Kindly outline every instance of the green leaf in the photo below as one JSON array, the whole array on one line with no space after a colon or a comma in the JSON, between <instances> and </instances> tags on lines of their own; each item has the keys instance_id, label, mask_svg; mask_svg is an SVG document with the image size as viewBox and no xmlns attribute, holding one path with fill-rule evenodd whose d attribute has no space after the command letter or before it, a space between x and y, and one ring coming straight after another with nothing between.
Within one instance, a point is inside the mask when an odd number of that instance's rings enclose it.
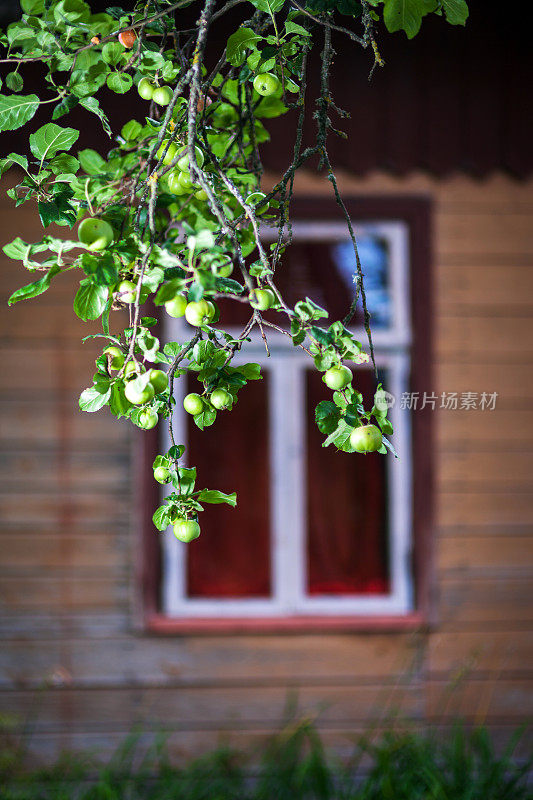
<instances>
[{"instance_id":1,"label":"green leaf","mask_svg":"<svg viewBox=\"0 0 533 800\"><path fill-rule=\"evenodd\" d=\"M423 17L427 14L434 11L437 6L437 0L385 0L384 5L383 18L386 26L389 32L404 31L409 39L413 38L419 31Z\"/></svg>"},{"instance_id":2,"label":"green leaf","mask_svg":"<svg viewBox=\"0 0 533 800\"><path fill-rule=\"evenodd\" d=\"M185 495L191 494L193 492L196 479L196 468L179 468L178 471L180 479L181 492Z\"/></svg>"},{"instance_id":3,"label":"green leaf","mask_svg":"<svg viewBox=\"0 0 533 800\"><path fill-rule=\"evenodd\" d=\"M107 76L106 82L109 89L110 89L116 93L123 94L127 92L131 88L133 81L130 75L124 73L114 72Z\"/></svg>"},{"instance_id":4,"label":"green leaf","mask_svg":"<svg viewBox=\"0 0 533 800\"><path fill-rule=\"evenodd\" d=\"M113 134L107 116L100 107L98 100L94 97L81 97L78 102L90 112L96 114L100 119L104 130L110 138Z\"/></svg>"},{"instance_id":5,"label":"green leaf","mask_svg":"<svg viewBox=\"0 0 533 800\"><path fill-rule=\"evenodd\" d=\"M6 158L0 159L0 176L15 163L27 172L28 168L28 160L26 156L14 153L10 153Z\"/></svg>"},{"instance_id":6,"label":"green leaf","mask_svg":"<svg viewBox=\"0 0 533 800\"><path fill-rule=\"evenodd\" d=\"M60 153L54 157L49 166L53 173L57 175L64 173L76 173L79 168L80 164L77 158L66 153Z\"/></svg>"},{"instance_id":7,"label":"green leaf","mask_svg":"<svg viewBox=\"0 0 533 800\"><path fill-rule=\"evenodd\" d=\"M124 47L118 42L107 42L102 49L102 59L108 64L114 66L120 62L125 52Z\"/></svg>"},{"instance_id":8,"label":"green leaf","mask_svg":"<svg viewBox=\"0 0 533 800\"><path fill-rule=\"evenodd\" d=\"M47 227L49 224L54 223L60 225L67 225L71 227L76 223L76 209L69 202L70 194L57 194L51 202L38 202L38 209L43 227ZM55 184L58 188L65 184Z\"/></svg>"},{"instance_id":9,"label":"green leaf","mask_svg":"<svg viewBox=\"0 0 533 800\"><path fill-rule=\"evenodd\" d=\"M246 51L251 49L256 50L256 43L263 38L258 35L250 28L244 27L236 30L229 38L227 43L226 54L227 60L234 66L240 66L244 61L246 55Z\"/></svg>"},{"instance_id":10,"label":"green leaf","mask_svg":"<svg viewBox=\"0 0 533 800\"><path fill-rule=\"evenodd\" d=\"M213 490L203 489L198 496L199 501L215 504L225 503L233 507L237 505L236 493L226 494L217 490Z\"/></svg>"},{"instance_id":11,"label":"green leaf","mask_svg":"<svg viewBox=\"0 0 533 800\"><path fill-rule=\"evenodd\" d=\"M242 375L248 380L258 380L262 378L261 374L261 368L260 364L254 363L248 363L238 367L237 371Z\"/></svg>"},{"instance_id":12,"label":"green leaf","mask_svg":"<svg viewBox=\"0 0 533 800\"><path fill-rule=\"evenodd\" d=\"M315 412L315 420L320 431L324 434L330 434L336 429L340 419L340 411L336 404L330 401L320 401L316 407Z\"/></svg>"},{"instance_id":13,"label":"green leaf","mask_svg":"<svg viewBox=\"0 0 533 800\"><path fill-rule=\"evenodd\" d=\"M125 396L124 391L124 385L120 380L112 384L109 401L110 409L115 416L119 418L127 416L132 407L132 405Z\"/></svg>"},{"instance_id":14,"label":"green leaf","mask_svg":"<svg viewBox=\"0 0 533 800\"><path fill-rule=\"evenodd\" d=\"M102 313L105 307L107 301L108 291L107 287L94 284L90 279L85 279L80 282L80 287L75 297L73 307L76 314L79 318L85 321L97 319Z\"/></svg>"},{"instance_id":15,"label":"green leaf","mask_svg":"<svg viewBox=\"0 0 533 800\"><path fill-rule=\"evenodd\" d=\"M58 265L54 265L41 279L17 290L11 295L8 301L8 305L12 305L18 301L33 298L43 293L49 288L51 280L55 275L61 271L61 267Z\"/></svg>"},{"instance_id":16,"label":"green leaf","mask_svg":"<svg viewBox=\"0 0 533 800\"><path fill-rule=\"evenodd\" d=\"M31 151L35 157L41 160L52 158L57 152L69 150L79 137L79 131L72 128L63 128L53 123L47 123L29 136L29 142Z\"/></svg>"},{"instance_id":17,"label":"green leaf","mask_svg":"<svg viewBox=\"0 0 533 800\"><path fill-rule=\"evenodd\" d=\"M56 105L52 114L52 119L55 120L68 113L79 103L78 99L72 95L67 95L69 96L64 97L61 102Z\"/></svg>"},{"instance_id":18,"label":"green leaf","mask_svg":"<svg viewBox=\"0 0 533 800\"><path fill-rule=\"evenodd\" d=\"M23 87L23 78L18 72L12 72L7 74L5 79L6 85L9 89L15 92L21 91Z\"/></svg>"},{"instance_id":19,"label":"green leaf","mask_svg":"<svg viewBox=\"0 0 533 800\"><path fill-rule=\"evenodd\" d=\"M453 25L465 25L467 19L469 15L469 11L467 3L463 0L441 0L441 4L448 22Z\"/></svg>"},{"instance_id":20,"label":"green leaf","mask_svg":"<svg viewBox=\"0 0 533 800\"><path fill-rule=\"evenodd\" d=\"M44 0L20 0L20 4L23 12L29 15L38 15L42 14L45 8Z\"/></svg>"},{"instance_id":21,"label":"green leaf","mask_svg":"<svg viewBox=\"0 0 533 800\"><path fill-rule=\"evenodd\" d=\"M84 390L80 396L79 401L79 406L81 410L91 413L95 412L107 404L111 394L111 390L109 389L101 393L95 385Z\"/></svg>"},{"instance_id":22,"label":"green leaf","mask_svg":"<svg viewBox=\"0 0 533 800\"><path fill-rule=\"evenodd\" d=\"M123 126L121 130L121 134L123 138L127 141L134 140L138 138L143 131L143 127L137 120L131 120Z\"/></svg>"},{"instance_id":23,"label":"green leaf","mask_svg":"<svg viewBox=\"0 0 533 800\"><path fill-rule=\"evenodd\" d=\"M252 4L258 9L263 12L271 15L278 11L283 7L285 0L251 0Z\"/></svg>"},{"instance_id":24,"label":"green leaf","mask_svg":"<svg viewBox=\"0 0 533 800\"><path fill-rule=\"evenodd\" d=\"M163 505L158 508L154 513L152 518L155 526L158 530L162 532L166 530L170 523L170 519L172 510L169 506Z\"/></svg>"},{"instance_id":25,"label":"green leaf","mask_svg":"<svg viewBox=\"0 0 533 800\"><path fill-rule=\"evenodd\" d=\"M16 95L6 96L0 94L0 131L15 130L24 125L33 117L37 110L39 103L39 99L34 93L26 96Z\"/></svg>"},{"instance_id":26,"label":"green leaf","mask_svg":"<svg viewBox=\"0 0 533 800\"><path fill-rule=\"evenodd\" d=\"M97 152L91 149L84 149L77 154L83 170L90 175L99 175L106 171L106 162Z\"/></svg>"},{"instance_id":27,"label":"green leaf","mask_svg":"<svg viewBox=\"0 0 533 800\"><path fill-rule=\"evenodd\" d=\"M302 26L290 20L285 21L285 29L287 33L293 33L306 36L311 36L311 33Z\"/></svg>"}]
</instances>

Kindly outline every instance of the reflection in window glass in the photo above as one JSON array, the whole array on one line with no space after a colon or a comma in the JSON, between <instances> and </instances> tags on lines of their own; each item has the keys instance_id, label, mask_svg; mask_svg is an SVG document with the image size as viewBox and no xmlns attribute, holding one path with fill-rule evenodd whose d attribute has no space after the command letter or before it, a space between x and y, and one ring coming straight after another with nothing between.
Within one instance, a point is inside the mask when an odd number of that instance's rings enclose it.
<instances>
[{"instance_id":1,"label":"reflection in window glass","mask_svg":"<svg viewBox=\"0 0 533 800\"><path fill-rule=\"evenodd\" d=\"M386 327L392 324L392 305L389 284L388 286L389 259L388 244L385 239L370 235L359 235L357 240L360 259L363 268L365 292L368 309L371 315L373 327ZM332 245L332 253L336 268L347 288L353 297L357 274L355 257L351 241L344 241Z\"/></svg>"}]
</instances>

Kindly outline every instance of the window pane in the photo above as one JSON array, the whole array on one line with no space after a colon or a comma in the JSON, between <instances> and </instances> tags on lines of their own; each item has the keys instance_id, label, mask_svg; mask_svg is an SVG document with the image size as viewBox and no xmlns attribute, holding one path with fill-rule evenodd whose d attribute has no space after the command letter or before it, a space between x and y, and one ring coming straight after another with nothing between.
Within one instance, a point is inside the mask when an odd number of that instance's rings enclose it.
<instances>
[{"instance_id":1,"label":"window pane","mask_svg":"<svg viewBox=\"0 0 533 800\"><path fill-rule=\"evenodd\" d=\"M188 462L198 468L198 486L237 492L237 507L204 504L205 510L199 514L202 535L187 547L187 571L188 597L267 597L270 593L269 453L268 442L268 374L260 381L252 381L239 391L239 400L231 412L219 412L213 426L201 431L195 426L191 417L187 414ZM188 392L198 390L198 383L192 376L188 378Z\"/></svg>"},{"instance_id":2,"label":"window pane","mask_svg":"<svg viewBox=\"0 0 533 800\"><path fill-rule=\"evenodd\" d=\"M314 408L319 401L331 397L319 374L309 370L307 374L307 487L308 525L307 556L308 594L313 595L346 594L350 595L387 593L389 589L387 542L387 494L386 457L377 453L362 455L339 452L333 446L322 448L323 438L314 421ZM356 374L355 386L362 392L368 406L377 385L370 369L359 369Z\"/></svg>"},{"instance_id":3,"label":"window pane","mask_svg":"<svg viewBox=\"0 0 533 800\"><path fill-rule=\"evenodd\" d=\"M301 241L295 240L285 253L279 271L276 275L276 281L287 303L293 306L297 301L307 296L327 310L331 321L344 318L350 306L355 293L356 262L351 241ZM390 260L389 243L385 238L374 234L366 233L357 236L358 248L364 274L364 282L368 309L372 316L372 326L374 330L390 326L393 322L393 308L390 287ZM249 309L242 304L221 300L220 304L224 325L245 325L250 316ZM360 302L352 326L361 326L363 322ZM264 316L275 321L278 316L273 312Z\"/></svg>"}]
</instances>

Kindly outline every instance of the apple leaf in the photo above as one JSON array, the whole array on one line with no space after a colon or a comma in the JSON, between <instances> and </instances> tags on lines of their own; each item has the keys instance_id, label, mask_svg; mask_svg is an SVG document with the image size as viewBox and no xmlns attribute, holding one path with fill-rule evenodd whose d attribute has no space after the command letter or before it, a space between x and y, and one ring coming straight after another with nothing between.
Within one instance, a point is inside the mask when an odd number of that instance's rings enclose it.
<instances>
[{"instance_id":1,"label":"apple leaf","mask_svg":"<svg viewBox=\"0 0 533 800\"><path fill-rule=\"evenodd\" d=\"M49 288L51 280L62 268L58 265L54 265L41 279L17 290L11 295L8 301L8 305L12 305L18 301L35 297L43 293Z\"/></svg>"},{"instance_id":2,"label":"apple leaf","mask_svg":"<svg viewBox=\"0 0 533 800\"><path fill-rule=\"evenodd\" d=\"M429 13L435 11L437 4L437 0L385 0L384 6L383 17L386 26L389 32L404 31L409 39L413 38L419 31L423 17Z\"/></svg>"},{"instance_id":3,"label":"apple leaf","mask_svg":"<svg viewBox=\"0 0 533 800\"><path fill-rule=\"evenodd\" d=\"M47 123L29 136L30 149L34 156L42 161L51 158L60 151L68 151L79 137L79 131L72 128L63 128L53 123Z\"/></svg>"},{"instance_id":4,"label":"apple leaf","mask_svg":"<svg viewBox=\"0 0 533 800\"><path fill-rule=\"evenodd\" d=\"M330 401L320 401L315 410L315 420L320 431L325 434L329 434L336 430L340 417L340 411L336 404Z\"/></svg>"},{"instance_id":5,"label":"apple leaf","mask_svg":"<svg viewBox=\"0 0 533 800\"><path fill-rule=\"evenodd\" d=\"M227 60L234 66L240 66L244 61L247 50L256 50L256 43L263 38L258 35L250 28L244 27L238 29L230 36L227 43L226 54Z\"/></svg>"},{"instance_id":6,"label":"apple leaf","mask_svg":"<svg viewBox=\"0 0 533 800\"><path fill-rule=\"evenodd\" d=\"M80 287L75 297L73 307L76 314L79 318L85 321L97 319L102 313L107 302L108 290L107 286L98 286L89 279L85 279L80 282Z\"/></svg>"},{"instance_id":7,"label":"apple leaf","mask_svg":"<svg viewBox=\"0 0 533 800\"><path fill-rule=\"evenodd\" d=\"M79 401L79 406L81 410L91 413L94 413L106 405L109 400L111 392L109 388L102 393L95 385L84 390L80 396Z\"/></svg>"},{"instance_id":8,"label":"apple leaf","mask_svg":"<svg viewBox=\"0 0 533 800\"><path fill-rule=\"evenodd\" d=\"M469 10L465 0L441 0L442 7L448 22L453 25L465 25L467 19L469 14Z\"/></svg>"},{"instance_id":9,"label":"apple leaf","mask_svg":"<svg viewBox=\"0 0 533 800\"><path fill-rule=\"evenodd\" d=\"M199 494L198 499L203 502L214 504L220 504L225 503L233 507L237 505L236 493L227 494L217 490L213 490L203 489Z\"/></svg>"},{"instance_id":10,"label":"apple leaf","mask_svg":"<svg viewBox=\"0 0 533 800\"><path fill-rule=\"evenodd\" d=\"M17 95L6 96L0 94L0 131L14 130L26 124L33 117L37 110L39 103L39 98L34 94L25 96Z\"/></svg>"},{"instance_id":11,"label":"apple leaf","mask_svg":"<svg viewBox=\"0 0 533 800\"><path fill-rule=\"evenodd\" d=\"M162 532L166 530L170 523L170 518L172 510L169 506L162 505L154 513L152 518L155 526L158 530Z\"/></svg>"}]
</instances>

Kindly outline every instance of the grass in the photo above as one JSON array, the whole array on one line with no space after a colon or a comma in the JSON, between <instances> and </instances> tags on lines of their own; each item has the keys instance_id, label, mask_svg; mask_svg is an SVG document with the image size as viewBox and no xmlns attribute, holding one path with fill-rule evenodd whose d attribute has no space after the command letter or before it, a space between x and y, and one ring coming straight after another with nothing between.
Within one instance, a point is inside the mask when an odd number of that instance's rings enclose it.
<instances>
[{"instance_id":1,"label":"grass","mask_svg":"<svg viewBox=\"0 0 533 800\"><path fill-rule=\"evenodd\" d=\"M14 758L4 755L3 777L0 771L0 800L533 800L533 794L527 786L527 777L533 760L519 766L513 757L521 732L515 734L502 754L496 754L488 732L483 727L469 732L459 725L447 739L438 741L431 733L390 732L378 740L360 739L348 764L342 765L326 754L317 731L310 723L304 721L288 727L267 743L258 762L245 754L222 748L181 768L170 764L163 738L142 753L138 736L131 735L105 766L96 767L88 757L66 756L52 768L24 774Z\"/></svg>"}]
</instances>

